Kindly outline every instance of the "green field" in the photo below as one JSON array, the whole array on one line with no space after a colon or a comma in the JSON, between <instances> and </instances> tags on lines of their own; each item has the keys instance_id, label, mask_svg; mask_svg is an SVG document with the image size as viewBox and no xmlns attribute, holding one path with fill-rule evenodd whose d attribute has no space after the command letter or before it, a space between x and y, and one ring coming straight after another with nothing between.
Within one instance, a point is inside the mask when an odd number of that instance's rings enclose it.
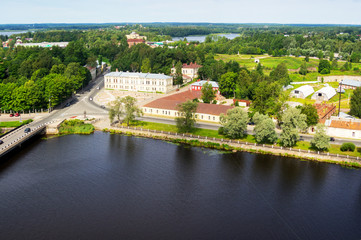
<instances>
[{"instance_id":1,"label":"green field","mask_svg":"<svg viewBox=\"0 0 361 240\"><path fill-rule=\"evenodd\" d=\"M29 123L33 121L32 119L28 119L30 120L25 120L21 122L19 121L14 121L4 122L0 122L0 127L3 128L12 128L21 126Z\"/></svg>"},{"instance_id":2,"label":"green field","mask_svg":"<svg viewBox=\"0 0 361 240\"><path fill-rule=\"evenodd\" d=\"M59 134L89 134L93 133L95 129L93 125L91 124L87 124L80 120L75 119L73 120L66 120L60 125L59 130Z\"/></svg>"}]
</instances>

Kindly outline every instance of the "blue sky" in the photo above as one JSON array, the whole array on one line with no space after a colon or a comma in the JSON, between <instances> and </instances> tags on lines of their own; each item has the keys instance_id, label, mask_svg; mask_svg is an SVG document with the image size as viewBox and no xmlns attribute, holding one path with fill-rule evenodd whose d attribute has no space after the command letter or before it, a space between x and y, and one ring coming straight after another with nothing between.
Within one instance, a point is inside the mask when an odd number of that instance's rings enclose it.
<instances>
[{"instance_id":1,"label":"blue sky","mask_svg":"<svg viewBox=\"0 0 361 240\"><path fill-rule=\"evenodd\" d=\"M328 24L361 24L361 0L256 0L184 0L180 1L140 0L127 1L121 0L64 0L60 1L46 0L17 0L13 1L2 1L1 5L0 24L15 23L98 23L121 22L203 22L226 23L305 23Z\"/></svg>"}]
</instances>

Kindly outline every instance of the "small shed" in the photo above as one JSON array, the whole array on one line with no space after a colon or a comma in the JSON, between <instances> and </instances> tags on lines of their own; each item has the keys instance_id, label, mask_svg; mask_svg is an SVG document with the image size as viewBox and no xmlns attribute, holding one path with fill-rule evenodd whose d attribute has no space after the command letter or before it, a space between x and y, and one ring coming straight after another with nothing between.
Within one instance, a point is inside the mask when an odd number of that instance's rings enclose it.
<instances>
[{"instance_id":1,"label":"small shed","mask_svg":"<svg viewBox=\"0 0 361 240\"><path fill-rule=\"evenodd\" d=\"M333 88L329 86L328 86L319 90L312 95L311 99L317 100L320 101L327 101L331 99L332 97L336 95L336 90Z\"/></svg>"},{"instance_id":2,"label":"small shed","mask_svg":"<svg viewBox=\"0 0 361 240\"><path fill-rule=\"evenodd\" d=\"M312 94L313 92L314 94L314 90L312 86L308 85L303 85L305 86L302 86L294 90L292 90L290 95L293 97L298 98L303 98L303 99Z\"/></svg>"}]
</instances>

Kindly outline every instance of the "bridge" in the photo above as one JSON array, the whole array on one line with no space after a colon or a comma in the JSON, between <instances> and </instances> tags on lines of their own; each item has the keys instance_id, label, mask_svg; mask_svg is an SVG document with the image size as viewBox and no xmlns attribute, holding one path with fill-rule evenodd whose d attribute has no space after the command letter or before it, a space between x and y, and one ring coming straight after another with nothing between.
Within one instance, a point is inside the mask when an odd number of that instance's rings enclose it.
<instances>
[{"instance_id":1,"label":"bridge","mask_svg":"<svg viewBox=\"0 0 361 240\"><path fill-rule=\"evenodd\" d=\"M35 136L46 132L46 128L49 124L60 121L72 116L85 114L84 113L85 110L89 115L99 115L103 116L108 114L107 110L103 109L99 106L95 104L91 101L89 99L94 97L97 93L103 86L103 77L102 75L93 81L91 81L81 94L78 94L71 105L67 107L56 109L46 117L40 120L35 121L15 129L12 131L0 137L3 142L0 146L0 158L4 157L4 156ZM25 132L25 128L30 128L30 132Z\"/></svg>"}]
</instances>

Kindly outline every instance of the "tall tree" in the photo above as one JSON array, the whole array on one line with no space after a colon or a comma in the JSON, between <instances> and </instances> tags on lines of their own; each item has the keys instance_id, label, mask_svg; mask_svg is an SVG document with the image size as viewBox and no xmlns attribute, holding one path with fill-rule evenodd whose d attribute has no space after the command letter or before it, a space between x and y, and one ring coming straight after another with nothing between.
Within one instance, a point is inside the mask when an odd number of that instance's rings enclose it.
<instances>
[{"instance_id":1,"label":"tall tree","mask_svg":"<svg viewBox=\"0 0 361 240\"><path fill-rule=\"evenodd\" d=\"M278 138L275 130L275 124L271 118L266 115L260 114L257 111L253 117L253 120L256 126L255 126L254 130L255 134L255 138L258 143L266 142L269 143L274 143L277 139Z\"/></svg>"},{"instance_id":2,"label":"tall tree","mask_svg":"<svg viewBox=\"0 0 361 240\"><path fill-rule=\"evenodd\" d=\"M270 77L273 81L277 81L283 85L284 86L285 86L289 85L290 81L290 77L289 76L287 66L284 62L277 65L276 69L275 69L270 73Z\"/></svg>"},{"instance_id":3,"label":"tall tree","mask_svg":"<svg viewBox=\"0 0 361 240\"><path fill-rule=\"evenodd\" d=\"M175 66L176 71L175 76L175 84L181 85L182 83L183 85L183 81L182 66L183 66L181 62L179 61L178 61Z\"/></svg>"},{"instance_id":4,"label":"tall tree","mask_svg":"<svg viewBox=\"0 0 361 240\"><path fill-rule=\"evenodd\" d=\"M222 75L220 80L219 83L219 89L222 95L226 96L228 98L234 95L235 91L236 84L238 75L236 74L238 73L229 72Z\"/></svg>"},{"instance_id":5,"label":"tall tree","mask_svg":"<svg viewBox=\"0 0 361 240\"><path fill-rule=\"evenodd\" d=\"M141 109L136 105L137 100L133 97L129 96L127 96L121 99L121 103L123 104L124 113L125 115L123 120L126 122L127 126L129 126L131 122L135 120L135 118L143 115L143 113Z\"/></svg>"},{"instance_id":6,"label":"tall tree","mask_svg":"<svg viewBox=\"0 0 361 240\"><path fill-rule=\"evenodd\" d=\"M197 102L194 102L190 100L178 105L179 117L176 118L176 124L178 131L179 132L183 133L192 131L193 127L195 123L195 114L197 110L198 104Z\"/></svg>"},{"instance_id":7,"label":"tall tree","mask_svg":"<svg viewBox=\"0 0 361 240\"><path fill-rule=\"evenodd\" d=\"M355 90L353 91L353 95L351 96L350 105L350 114L359 118L361 118L361 87L359 87Z\"/></svg>"},{"instance_id":8,"label":"tall tree","mask_svg":"<svg viewBox=\"0 0 361 240\"><path fill-rule=\"evenodd\" d=\"M227 111L227 115L221 114L220 117L220 122L223 128L223 133L227 136L234 139L237 138L242 138L245 134L246 129L247 131L247 123L249 119L248 116L247 112L246 112L239 107L234 107L236 108L230 109Z\"/></svg>"},{"instance_id":9,"label":"tall tree","mask_svg":"<svg viewBox=\"0 0 361 240\"><path fill-rule=\"evenodd\" d=\"M319 119L319 117L317 111L317 110L313 105L309 104L305 104L305 105L296 107L300 109L302 114L305 114L307 118L306 121L308 127L313 126L314 126L318 123Z\"/></svg>"},{"instance_id":10,"label":"tall tree","mask_svg":"<svg viewBox=\"0 0 361 240\"><path fill-rule=\"evenodd\" d=\"M109 108L109 118L111 123L113 123L115 118L117 119L120 124L121 120L121 116L123 113L123 108L122 101L120 97L117 97L116 99L108 104Z\"/></svg>"},{"instance_id":11,"label":"tall tree","mask_svg":"<svg viewBox=\"0 0 361 240\"><path fill-rule=\"evenodd\" d=\"M212 84L211 84L207 82L208 83L203 84L202 88L201 92L202 90L202 97L201 97L204 103L210 103L215 97L215 91L213 89Z\"/></svg>"},{"instance_id":12,"label":"tall tree","mask_svg":"<svg viewBox=\"0 0 361 240\"><path fill-rule=\"evenodd\" d=\"M318 150L323 151L327 150L330 146L329 142L330 138L326 133L326 128L324 124L319 123L316 127L316 132L314 137L311 141L311 146L317 149Z\"/></svg>"},{"instance_id":13,"label":"tall tree","mask_svg":"<svg viewBox=\"0 0 361 240\"><path fill-rule=\"evenodd\" d=\"M142 62L141 71L141 72L146 73L150 73L152 71L151 68L151 63L149 58L144 58Z\"/></svg>"},{"instance_id":14,"label":"tall tree","mask_svg":"<svg viewBox=\"0 0 361 240\"><path fill-rule=\"evenodd\" d=\"M323 74L327 74L330 73L331 67L330 62L327 60L320 60L318 68L318 72Z\"/></svg>"},{"instance_id":15,"label":"tall tree","mask_svg":"<svg viewBox=\"0 0 361 240\"><path fill-rule=\"evenodd\" d=\"M296 108L291 107L286 110L282 116L282 120L283 122L281 126L282 130L280 137L281 142L283 146L285 146L290 147L295 145L299 138L298 131L303 130L305 130L307 126L306 121L307 118L305 114L301 114L301 110Z\"/></svg>"}]
</instances>

